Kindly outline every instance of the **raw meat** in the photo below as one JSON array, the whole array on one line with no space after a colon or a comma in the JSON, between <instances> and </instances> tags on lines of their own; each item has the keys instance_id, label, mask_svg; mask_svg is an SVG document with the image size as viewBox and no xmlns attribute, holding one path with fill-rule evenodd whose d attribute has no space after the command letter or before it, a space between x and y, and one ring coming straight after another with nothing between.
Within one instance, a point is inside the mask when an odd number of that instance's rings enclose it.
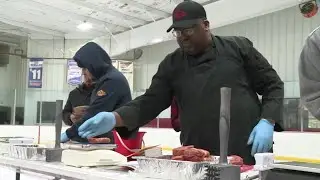
<instances>
[{"instance_id":1,"label":"raw meat","mask_svg":"<svg viewBox=\"0 0 320 180\"><path fill-rule=\"evenodd\" d=\"M251 165L243 165L240 167L240 171L241 173L249 171L253 169L255 167Z\"/></svg>"},{"instance_id":2,"label":"raw meat","mask_svg":"<svg viewBox=\"0 0 320 180\"><path fill-rule=\"evenodd\" d=\"M185 150L183 155L185 158L194 157L194 156L197 157L206 157L210 156L209 152L205 151L205 150L193 148L188 148L190 149Z\"/></svg>"},{"instance_id":3,"label":"raw meat","mask_svg":"<svg viewBox=\"0 0 320 180\"><path fill-rule=\"evenodd\" d=\"M204 161L204 158L202 157L192 156L187 158L184 156L183 155L183 160L186 161L196 162L200 162Z\"/></svg>"},{"instance_id":4,"label":"raw meat","mask_svg":"<svg viewBox=\"0 0 320 180\"><path fill-rule=\"evenodd\" d=\"M202 160L207 161L213 161L213 157L211 156L207 157L206 157Z\"/></svg>"},{"instance_id":5,"label":"raw meat","mask_svg":"<svg viewBox=\"0 0 320 180\"><path fill-rule=\"evenodd\" d=\"M197 162L208 161L212 161L213 159L209 152L205 150L201 149L194 148L194 146L183 146L181 147L180 147L173 149L173 153L172 160L187 161ZM230 160L230 164L241 166L244 165L243 160L242 158L236 155L232 155Z\"/></svg>"},{"instance_id":6,"label":"raw meat","mask_svg":"<svg viewBox=\"0 0 320 180\"><path fill-rule=\"evenodd\" d=\"M185 150L195 147L193 146L184 146L180 147L173 149L173 156L182 156L183 155Z\"/></svg>"},{"instance_id":7,"label":"raw meat","mask_svg":"<svg viewBox=\"0 0 320 180\"><path fill-rule=\"evenodd\" d=\"M243 159L240 157L235 155L231 155L233 156L229 156L231 157L230 164L237 165L241 166L241 165L245 164L243 163Z\"/></svg>"},{"instance_id":8,"label":"raw meat","mask_svg":"<svg viewBox=\"0 0 320 180\"><path fill-rule=\"evenodd\" d=\"M197 162L205 161L205 157L206 158L210 157L210 153L207 151L200 149L192 148L190 148L184 151L184 155L183 156L184 160L188 161Z\"/></svg>"},{"instance_id":9,"label":"raw meat","mask_svg":"<svg viewBox=\"0 0 320 180\"><path fill-rule=\"evenodd\" d=\"M195 148L192 146L183 146L185 147L180 147L173 150L173 155L172 159L175 160L179 160L197 162L206 161L211 160L211 157L209 152L205 150Z\"/></svg>"},{"instance_id":10,"label":"raw meat","mask_svg":"<svg viewBox=\"0 0 320 180\"><path fill-rule=\"evenodd\" d=\"M184 161L183 156L173 156L172 159L173 160L183 161L183 159Z\"/></svg>"},{"instance_id":11,"label":"raw meat","mask_svg":"<svg viewBox=\"0 0 320 180\"><path fill-rule=\"evenodd\" d=\"M108 138L104 138L106 137L102 138L88 138L88 142L92 144L106 144L111 142L112 141Z\"/></svg>"}]
</instances>

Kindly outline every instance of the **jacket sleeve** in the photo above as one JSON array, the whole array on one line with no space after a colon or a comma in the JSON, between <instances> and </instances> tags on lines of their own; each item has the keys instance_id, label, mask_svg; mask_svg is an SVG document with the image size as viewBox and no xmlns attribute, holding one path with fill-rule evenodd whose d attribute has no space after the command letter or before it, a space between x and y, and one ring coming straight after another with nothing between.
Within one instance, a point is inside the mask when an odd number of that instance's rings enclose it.
<instances>
[{"instance_id":1,"label":"jacket sleeve","mask_svg":"<svg viewBox=\"0 0 320 180\"><path fill-rule=\"evenodd\" d=\"M72 106L70 99L71 93L69 93L69 96L67 100L63 110L62 113L64 123L69 126L73 126L71 125L73 124L70 118L70 114L71 115L73 111Z\"/></svg>"},{"instance_id":2,"label":"jacket sleeve","mask_svg":"<svg viewBox=\"0 0 320 180\"><path fill-rule=\"evenodd\" d=\"M299 68L300 88L301 99L303 104L315 118L320 119L320 65L319 60L320 62L320 29L313 32L307 39L304 46L300 56Z\"/></svg>"},{"instance_id":3,"label":"jacket sleeve","mask_svg":"<svg viewBox=\"0 0 320 180\"><path fill-rule=\"evenodd\" d=\"M179 116L178 107L175 97L172 101L171 108L171 122L173 129L177 132L181 131L180 128Z\"/></svg>"},{"instance_id":4,"label":"jacket sleeve","mask_svg":"<svg viewBox=\"0 0 320 180\"><path fill-rule=\"evenodd\" d=\"M124 98L124 93L126 89L126 87L121 83L123 82L119 81L111 79L112 80L107 80L97 91L105 92L105 95L99 96L97 94L93 94L93 96L97 96L93 99L95 99L90 105L88 109L86 114L83 116L82 120L85 121L90 118L94 116L98 113L103 111L110 112L114 111L118 104L121 99Z\"/></svg>"},{"instance_id":5,"label":"jacket sleeve","mask_svg":"<svg viewBox=\"0 0 320 180\"><path fill-rule=\"evenodd\" d=\"M268 62L266 58L259 52L254 48L252 42L245 38L244 41L245 45L243 45L240 50L243 56L244 64L247 74L251 81L251 85L255 91L257 93L262 96L262 107L261 118L262 118L274 121L278 124L282 125L284 91L284 83L280 78L277 73Z\"/></svg>"},{"instance_id":6,"label":"jacket sleeve","mask_svg":"<svg viewBox=\"0 0 320 180\"><path fill-rule=\"evenodd\" d=\"M100 87L98 87L97 91L94 90L93 92L97 92L100 91L100 95L94 94L91 96L95 96L93 102L91 102L87 111L80 121L75 124L70 128L66 131L69 138L79 137L78 136L78 129L81 125L84 122L99 113L104 111L111 112L115 109L119 101L123 98L125 94L124 93L127 89L127 88L123 82L115 79L109 79L104 82Z\"/></svg>"},{"instance_id":7,"label":"jacket sleeve","mask_svg":"<svg viewBox=\"0 0 320 180\"><path fill-rule=\"evenodd\" d=\"M146 124L155 118L159 114L164 110L170 106L172 99L172 91L169 74L170 74L169 69L171 67L168 61L171 59L171 55L168 55L165 60L161 62L155 75L153 76L151 84L144 94L127 104L114 111L119 114L122 119L125 126L130 130L140 127Z\"/></svg>"}]
</instances>

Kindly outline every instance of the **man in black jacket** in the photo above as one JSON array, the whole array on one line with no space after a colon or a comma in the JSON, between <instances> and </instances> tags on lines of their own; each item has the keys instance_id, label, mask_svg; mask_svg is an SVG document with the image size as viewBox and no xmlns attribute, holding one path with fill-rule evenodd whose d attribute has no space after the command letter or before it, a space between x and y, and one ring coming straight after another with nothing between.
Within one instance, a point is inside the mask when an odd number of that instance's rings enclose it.
<instances>
[{"instance_id":1,"label":"man in black jacket","mask_svg":"<svg viewBox=\"0 0 320 180\"><path fill-rule=\"evenodd\" d=\"M79 127L79 136L88 137L101 134L109 131L115 127L126 127L131 131L149 122L170 105L174 96L178 101L181 129L182 145L190 145L207 150L213 155L219 155L219 125L220 103L220 87L228 87L232 89L231 106L230 114L231 118L228 154L241 156L246 164L254 164L254 153L269 152L272 148L274 127L276 123L281 124L284 92L283 83L276 72L268 62L253 46L251 41L243 37L227 37L213 36L210 31L209 25L204 7L193 1L186 1L178 4L173 12L173 23L168 32L172 30L180 47L165 57L153 78L150 86L144 94L127 104L112 112L102 112L91 118ZM262 95L262 102L260 102L257 94Z\"/></svg>"},{"instance_id":2,"label":"man in black jacket","mask_svg":"<svg viewBox=\"0 0 320 180\"><path fill-rule=\"evenodd\" d=\"M69 139L82 142L88 142L87 138L81 138L78 134L78 127L84 122L88 119L94 116L98 113L104 111L113 111L118 108L132 100L131 98L131 94L129 85L125 76L114 67L112 63L111 59L104 49L101 48L97 43L89 42L78 50L75 55L74 58L78 65L80 67L87 70L91 75L95 83L95 87L92 93L90 100L89 106L82 118L71 126L66 132L61 134L61 142L65 142L69 140ZM113 136L111 132L106 132L96 137L107 137L111 139L111 142L113 142ZM122 132L122 131L126 132L127 128L117 128L118 131Z\"/></svg>"},{"instance_id":3,"label":"man in black jacket","mask_svg":"<svg viewBox=\"0 0 320 180\"><path fill-rule=\"evenodd\" d=\"M92 82L92 78L90 73L85 69L82 70L83 78L84 82L76 88L70 92L66 103L62 112L63 112L63 120L66 125L71 126L76 122L80 120L85 113L86 112L86 108L90 103L91 94L94 89L94 83Z\"/></svg>"}]
</instances>

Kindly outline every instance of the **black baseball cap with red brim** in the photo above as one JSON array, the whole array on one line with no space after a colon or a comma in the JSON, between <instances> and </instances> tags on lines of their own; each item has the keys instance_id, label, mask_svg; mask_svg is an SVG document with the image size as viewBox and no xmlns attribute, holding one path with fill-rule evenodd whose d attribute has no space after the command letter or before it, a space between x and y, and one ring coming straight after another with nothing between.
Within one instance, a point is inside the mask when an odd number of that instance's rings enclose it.
<instances>
[{"instance_id":1,"label":"black baseball cap with red brim","mask_svg":"<svg viewBox=\"0 0 320 180\"><path fill-rule=\"evenodd\" d=\"M172 14L172 19L173 23L169 28L167 31L168 32L175 28L180 28L184 29L186 28L190 28L199 23L199 20L205 20L207 19L206 14L206 12L203 6L200 4L196 2L192 1L184 1L177 5Z\"/></svg>"}]
</instances>

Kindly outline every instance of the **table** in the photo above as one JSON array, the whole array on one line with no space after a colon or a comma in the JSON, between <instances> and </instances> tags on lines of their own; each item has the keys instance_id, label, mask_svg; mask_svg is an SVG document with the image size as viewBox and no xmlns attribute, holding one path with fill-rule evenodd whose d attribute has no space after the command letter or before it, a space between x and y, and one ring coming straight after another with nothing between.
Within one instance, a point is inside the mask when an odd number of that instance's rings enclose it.
<instances>
[{"instance_id":1,"label":"table","mask_svg":"<svg viewBox=\"0 0 320 180\"><path fill-rule=\"evenodd\" d=\"M283 162L281 163L277 163L273 165L273 169L269 170L266 174L265 180L276 180L280 179L301 180L316 180L320 179L320 164L305 163L299 162Z\"/></svg>"},{"instance_id":2,"label":"table","mask_svg":"<svg viewBox=\"0 0 320 180\"><path fill-rule=\"evenodd\" d=\"M0 166L12 167L12 168L16 169L16 180L20 180L20 171L27 171L41 174L46 175L53 177L57 179L62 179L85 180L119 180L117 179L126 180L133 180L131 179L140 180L155 180L150 178L141 178L137 179L129 175L128 171L122 171L118 169L113 170L104 168L78 168L74 167L66 166L61 163L51 163L40 161L23 160L0 156ZM242 180L246 180L249 177L255 176L259 172L250 171L252 172L241 173Z\"/></svg>"},{"instance_id":3,"label":"table","mask_svg":"<svg viewBox=\"0 0 320 180\"><path fill-rule=\"evenodd\" d=\"M0 165L2 166L11 167L16 169L16 180L19 180L20 175L20 171L23 170L37 173L54 177L57 179L63 179L86 180L115 180L120 179L127 180L133 179L129 177L128 173L124 171L110 170L98 168L77 168L64 165L60 163L50 163L39 161L35 161L16 159L5 157L0 157Z\"/></svg>"}]
</instances>

